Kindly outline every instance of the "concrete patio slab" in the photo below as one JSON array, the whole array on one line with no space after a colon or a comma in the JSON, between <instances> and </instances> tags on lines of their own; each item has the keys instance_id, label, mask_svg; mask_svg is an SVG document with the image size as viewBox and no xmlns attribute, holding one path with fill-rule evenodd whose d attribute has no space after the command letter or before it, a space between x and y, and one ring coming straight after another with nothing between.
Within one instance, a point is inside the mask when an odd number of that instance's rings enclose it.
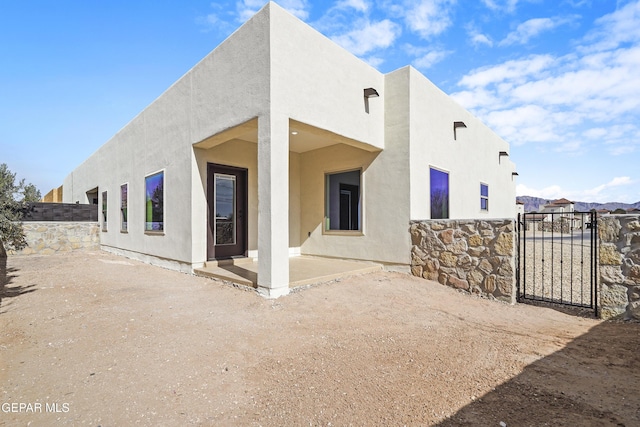
<instances>
[{"instance_id":1,"label":"concrete patio slab","mask_svg":"<svg viewBox=\"0 0 640 427\"><path fill-rule=\"evenodd\" d=\"M379 263L307 256L296 256L289 259L289 268L290 288L325 282L348 276L384 270L383 265ZM257 288L257 278L258 264L257 259L249 258L240 258L220 261L208 262L203 268L195 269L194 273L199 276L222 280L245 286Z\"/></svg>"}]
</instances>

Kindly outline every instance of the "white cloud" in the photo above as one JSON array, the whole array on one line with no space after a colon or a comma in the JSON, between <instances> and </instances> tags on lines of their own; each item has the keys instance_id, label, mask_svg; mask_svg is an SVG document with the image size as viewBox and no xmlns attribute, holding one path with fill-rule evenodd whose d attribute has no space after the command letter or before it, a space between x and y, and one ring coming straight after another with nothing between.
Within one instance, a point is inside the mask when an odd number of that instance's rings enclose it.
<instances>
[{"instance_id":1,"label":"white cloud","mask_svg":"<svg viewBox=\"0 0 640 427\"><path fill-rule=\"evenodd\" d=\"M342 35L331 37L335 42L356 55L363 55L374 50L391 46L396 39L401 34L401 29L399 25L387 19L376 22L371 22L365 19L362 19L354 23L354 29Z\"/></svg>"},{"instance_id":2,"label":"white cloud","mask_svg":"<svg viewBox=\"0 0 640 427\"><path fill-rule=\"evenodd\" d=\"M285 9L300 19L305 20L308 18L309 14L308 10L309 6L307 0L279 0L278 4Z\"/></svg>"},{"instance_id":3,"label":"white cloud","mask_svg":"<svg viewBox=\"0 0 640 427\"><path fill-rule=\"evenodd\" d=\"M501 101L495 94L493 91L487 90L482 88L474 90L456 92L450 96L461 105L468 109L478 109L485 108L490 105L498 106Z\"/></svg>"},{"instance_id":4,"label":"white cloud","mask_svg":"<svg viewBox=\"0 0 640 427\"><path fill-rule=\"evenodd\" d=\"M210 3L214 13L210 13L204 16L200 16L196 18L196 24L201 27L203 32L215 31L219 33L227 34L232 32L235 27L236 26L229 21L233 21L233 12L229 12L225 7L226 5L215 3Z\"/></svg>"},{"instance_id":5,"label":"white cloud","mask_svg":"<svg viewBox=\"0 0 640 427\"><path fill-rule=\"evenodd\" d=\"M485 46L492 47L493 45L493 41L487 36L483 34L477 33L472 33L474 34L470 34L470 38L471 42L474 46L487 45Z\"/></svg>"},{"instance_id":6,"label":"white cloud","mask_svg":"<svg viewBox=\"0 0 640 427\"><path fill-rule=\"evenodd\" d=\"M374 67L379 67L384 61L384 56L378 55L371 55L371 53L385 49L393 45L403 31L401 25L391 19L372 20L369 15L374 4L369 0L338 0L333 6L326 10L322 16L316 21L311 24L342 47L361 58Z\"/></svg>"},{"instance_id":7,"label":"white cloud","mask_svg":"<svg viewBox=\"0 0 640 427\"><path fill-rule=\"evenodd\" d=\"M367 12L370 7L370 3L365 0L341 0L336 4L336 8L341 9L353 9L362 12Z\"/></svg>"},{"instance_id":8,"label":"white cloud","mask_svg":"<svg viewBox=\"0 0 640 427\"><path fill-rule=\"evenodd\" d=\"M614 192L615 188L632 185L636 182L627 176L613 178L611 181L592 188L582 189L566 189L557 184L538 189L519 184L515 187L517 196L527 196L538 197L551 200L561 198L565 198L576 201L605 203L614 201L621 202L631 202L631 197L621 192Z\"/></svg>"},{"instance_id":9,"label":"white cloud","mask_svg":"<svg viewBox=\"0 0 640 427\"><path fill-rule=\"evenodd\" d=\"M640 2L633 1L618 9L612 13L604 16L595 21L597 27L585 37L586 44L582 48L586 51L599 51L614 48L624 43L636 42L640 41Z\"/></svg>"},{"instance_id":10,"label":"white cloud","mask_svg":"<svg viewBox=\"0 0 640 427\"><path fill-rule=\"evenodd\" d=\"M640 126L637 122L637 113L640 109L640 80L637 76L640 68L640 46L636 43L629 46L626 42L621 45L604 45L598 50L578 46L575 51L565 55L532 55L473 70L461 79L458 84L461 90L451 95L464 106L470 109L505 139L517 145L528 143L554 143L555 151L574 152L588 150L595 145L608 144L606 153L616 155L640 152ZM581 42L596 44L603 40L612 41L608 33L619 30L623 19L627 28L628 17L621 17L620 11L632 12L638 10L640 2L635 2L606 17L600 19L598 32L593 32ZM635 28L640 28L640 14L637 15ZM601 39L593 39L597 34Z\"/></svg>"},{"instance_id":11,"label":"white cloud","mask_svg":"<svg viewBox=\"0 0 640 427\"><path fill-rule=\"evenodd\" d=\"M482 0L482 2L486 7L495 12L501 11L510 13L514 12L518 3L518 0Z\"/></svg>"},{"instance_id":12,"label":"white cloud","mask_svg":"<svg viewBox=\"0 0 640 427\"><path fill-rule=\"evenodd\" d=\"M526 143L547 143L557 141L560 137L557 131L554 117L552 113L542 107L535 105L524 105L513 108L508 108L500 110L494 110L488 111L483 114L484 119L488 125L504 138L515 145L522 145Z\"/></svg>"},{"instance_id":13,"label":"white cloud","mask_svg":"<svg viewBox=\"0 0 640 427\"><path fill-rule=\"evenodd\" d=\"M383 64L384 63L384 59L379 57L374 56L363 59L366 61L364 62L366 62L373 67L376 68Z\"/></svg>"},{"instance_id":14,"label":"white cloud","mask_svg":"<svg viewBox=\"0 0 640 427\"><path fill-rule=\"evenodd\" d=\"M579 8L586 5L590 5L592 0L564 0L566 3L575 8Z\"/></svg>"},{"instance_id":15,"label":"white cloud","mask_svg":"<svg viewBox=\"0 0 640 427\"><path fill-rule=\"evenodd\" d=\"M628 185L633 183L633 182L630 177L617 177L612 180L612 181L605 185L605 187L617 186L624 185Z\"/></svg>"},{"instance_id":16,"label":"white cloud","mask_svg":"<svg viewBox=\"0 0 640 427\"><path fill-rule=\"evenodd\" d=\"M556 152L575 154L580 153L584 145L584 141L579 140L575 139L571 139L564 143L563 143L554 150ZM565 135L565 141L567 138Z\"/></svg>"},{"instance_id":17,"label":"white cloud","mask_svg":"<svg viewBox=\"0 0 640 427\"><path fill-rule=\"evenodd\" d=\"M551 200L566 197L566 192L558 185L554 185L540 189L535 189L519 183L516 187L516 196L526 196L537 197Z\"/></svg>"},{"instance_id":18,"label":"white cloud","mask_svg":"<svg viewBox=\"0 0 640 427\"><path fill-rule=\"evenodd\" d=\"M546 31L549 31L561 25L571 22L574 18L562 18L556 17L554 18L539 18L531 19L522 23L517 26L516 30L508 34L506 38L499 43L500 46L507 46L515 44L527 44L531 38L535 37Z\"/></svg>"},{"instance_id":19,"label":"white cloud","mask_svg":"<svg viewBox=\"0 0 640 427\"><path fill-rule=\"evenodd\" d=\"M212 31L220 25L224 25L227 23L223 20L216 14L212 13L205 16L196 18L196 23L203 28L203 31L206 32Z\"/></svg>"},{"instance_id":20,"label":"white cloud","mask_svg":"<svg viewBox=\"0 0 640 427\"><path fill-rule=\"evenodd\" d=\"M621 138L625 137L631 140L637 140L639 133L639 129L637 125L633 124L622 124L618 125L612 125L603 129L605 129L605 133L601 139L607 143L612 143L612 141L616 141Z\"/></svg>"},{"instance_id":21,"label":"white cloud","mask_svg":"<svg viewBox=\"0 0 640 427\"><path fill-rule=\"evenodd\" d=\"M244 22L251 18L252 16L266 4L265 0L241 0L236 3L236 7L238 12L238 19L240 22ZM288 11L295 16L303 20L308 19L308 8L309 6L307 0L279 0L278 3L281 7Z\"/></svg>"},{"instance_id":22,"label":"white cloud","mask_svg":"<svg viewBox=\"0 0 640 427\"><path fill-rule=\"evenodd\" d=\"M592 128L583 132L583 136L589 139L595 139L599 140L606 136L608 131L604 128Z\"/></svg>"},{"instance_id":23,"label":"white cloud","mask_svg":"<svg viewBox=\"0 0 640 427\"><path fill-rule=\"evenodd\" d=\"M403 9L403 14L405 22L410 31L418 34L423 38L427 39L440 34L446 30L452 23L450 15L456 0L410 0L405 2L405 6Z\"/></svg>"},{"instance_id":24,"label":"white cloud","mask_svg":"<svg viewBox=\"0 0 640 427\"><path fill-rule=\"evenodd\" d=\"M236 7L238 14L238 22L244 22L251 18L263 5L264 7L264 2L260 0L241 0L236 3Z\"/></svg>"},{"instance_id":25,"label":"white cloud","mask_svg":"<svg viewBox=\"0 0 640 427\"><path fill-rule=\"evenodd\" d=\"M417 68L421 70L427 69L431 67L435 64L443 60L451 51L439 50L432 50L421 56L413 61L413 65Z\"/></svg>"},{"instance_id":26,"label":"white cloud","mask_svg":"<svg viewBox=\"0 0 640 427\"><path fill-rule=\"evenodd\" d=\"M633 184L633 180L629 177L626 176L622 177L615 177L609 182L584 191L581 193L582 200L608 200L608 195L601 194L606 190L615 187Z\"/></svg>"},{"instance_id":27,"label":"white cloud","mask_svg":"<svg viewBox=\"0 0 640 427\"><path fill-rule=\"evenodd\" d=\"M523 82L532 77L532 75L537 76L541 72L552 66L555 60L551 55L534 55L527 58L518 60L511 60L495 66L485 67L472 71L461 79L459 86L465 87L471 89L479 88L506 81Z\"/></svg>"},{"instance_id":28,"label":"white cloud","mask_svg":"<svg viewBox=\"0 0 640 427\"><path fill-rule=\"evenodd\" d=\"M609 150L610 154L615 156L619 156L632 153L636 151L637 147L633 145L619 145L614 147Z\"/></svg>"},{"instance_id":29,"label":"white cloud","mask_svg":"<svg viewBox=\"0 0 640 427\"><path fill-rule=\"evenodd\" d=\"M600 139L600 141L605 143L608 151L611 155L616 156L632 153L635 151L640 149L640 127L635 124L624 124L620 125L615 125L608 127Z\"/></svg>"},{"instance_id":30,"label":"white cloud","mask_svg":"<svg viewBox=\"0 0 640 427\"><path fill-rule=\"evenodd\" d=\"M494 43L492 39L486 34L480 31L477 26L475 22L469 22L465 27L470 43L475 47L485 46L492 47Z\"/></svg>"}]
</instances>

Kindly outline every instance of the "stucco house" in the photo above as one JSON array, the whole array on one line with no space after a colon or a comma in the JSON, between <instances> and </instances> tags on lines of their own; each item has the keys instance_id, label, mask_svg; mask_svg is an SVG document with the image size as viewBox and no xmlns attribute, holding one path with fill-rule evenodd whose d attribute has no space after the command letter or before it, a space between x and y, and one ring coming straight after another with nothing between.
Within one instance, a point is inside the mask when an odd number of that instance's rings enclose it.
<instances>
[{"instance_id":1,"label":"stucco house","mask_svg":"<svg viewBox=\"0 0 640 427\"><path fill-rule=\"evenodd\" d=\"M582 216L578 216L574 215L575 209L575 203L564 198L554 200L549 203L542 206L540 213L552 213L557 215L547 215L544 221L555 221L562 220L568 222L572 229L578 229L582 227Z\"/></svg>"},{"instance_id":2,"label":"stucco house","mask_svg":"<svg viewBox=\"0 0 640 427\"><path fill-rule=\"evenodd\" d=\"M410 65L384 75L273 3L267 4L71 173L64 181L63 200L68 203L98 203L102 226L101 247L106 250L190 273L210 260L232 257L258 257L258 292L274 298L289 292L289 257L301 254L405 264L410 263L411 240L408 227L411 219L513 218L515 214L514 163L508 158L509 145Z\"/></svg>"},{"instance_id":3,"label":"stucco house","mask_svg":"<svg viewBox=\"0 0 640 427\"><path fill-rule=\"evenodd\" d=\"M575 212L575 206L574 202L572 202L565 198L564 198L554 200L549 203L542 206L541 213L545 212L548 213L562 213L569 214Z\"/></svg>"}]
</instances>

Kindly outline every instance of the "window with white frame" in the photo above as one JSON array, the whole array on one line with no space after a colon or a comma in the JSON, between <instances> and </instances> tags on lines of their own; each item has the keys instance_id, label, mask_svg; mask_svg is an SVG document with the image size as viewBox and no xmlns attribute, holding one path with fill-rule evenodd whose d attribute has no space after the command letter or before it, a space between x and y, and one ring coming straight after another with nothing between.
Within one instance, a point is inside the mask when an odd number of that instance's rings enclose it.
<instances>
[{"instance_id":1,"label":"window with white frame","mask_svg":"<svg viewBox=\"0 0 640 427\"><path fill-rule=\"evenodd\" d=\"M145 177L145 206L146 210L145 215L145 232L157 232L162 233L164 230L164 172L162 171Z\"/></svg>"},{"instance_id":2,"label":"window with white frame","mask_svg":"<svg viewBox=\"0 0 640 427\"><path fill-rule=\"evenodd\" d=\"M488 191L488 185L486 184L481 183L480 186L480 207L482 211L488 211L489 200Z\"/></svg>"},{"instance_id":3,"label":"window with white frame","mask_svg":"<svg viewBox=\"0 0 640 427\"><path fill-rule=\"evenodd\" d=\"M353 170L344 172L327 174L325 176L325 192L326 196L325 209L325 231L362 231L361 184L361 170Z\"/></svg>"},{"instance_id":4,"label":"window with white frame","mask_svg":"<svg viewBox=\"0 0 640 427\"><path fill-rule=\"evenodd\" d=\"M108 219L107 210L107 191L103 191L105 192L102 192L102 231L107 231L107 217Z\"/></svg>"},{"instance_id":5,"label":"window with white frame","mask_svg":"<svg viewBox=\"0 0 640 427\"><path fill-rule=\"evenodd\" d=\"M430 170L430 205L431 219L449 219L449 174L446 172L432 167Z\"/></svg>"},{"instance_id":6,"label":"window with white frame","mask_svg":"<svg viewBox=\"0 0 640 427\"><path fill-rule=\"evenodd\" d=\"M124 184L120 186L121 193L120 205L121 219L121 232L128 232L128 184Z\"/></svg>"}]
</instances>

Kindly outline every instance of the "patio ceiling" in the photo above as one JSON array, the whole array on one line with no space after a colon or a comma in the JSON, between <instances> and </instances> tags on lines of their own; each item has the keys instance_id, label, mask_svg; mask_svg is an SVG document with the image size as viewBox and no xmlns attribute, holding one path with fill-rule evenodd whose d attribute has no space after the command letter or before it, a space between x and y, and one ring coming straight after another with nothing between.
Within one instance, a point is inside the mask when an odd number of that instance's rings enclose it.
<instances>
[{"instance_id":1,"label":"patio ceiling","mask_svg":"<svg viewBox=\"0 0 640 427\"><path fill-rule=\"evenodd\" d=\"M372 152L381 151L378 147L337 134L333 132L294 120L289 120L289 127L290 132L289 145L289 150L292 152L301 153L341 143ZM258 118L253 119L218 133L204 140L194 144L194 147L208 149L232 140L241 140L256 143L258 142Z\"/></svg>"}]
</instances>

